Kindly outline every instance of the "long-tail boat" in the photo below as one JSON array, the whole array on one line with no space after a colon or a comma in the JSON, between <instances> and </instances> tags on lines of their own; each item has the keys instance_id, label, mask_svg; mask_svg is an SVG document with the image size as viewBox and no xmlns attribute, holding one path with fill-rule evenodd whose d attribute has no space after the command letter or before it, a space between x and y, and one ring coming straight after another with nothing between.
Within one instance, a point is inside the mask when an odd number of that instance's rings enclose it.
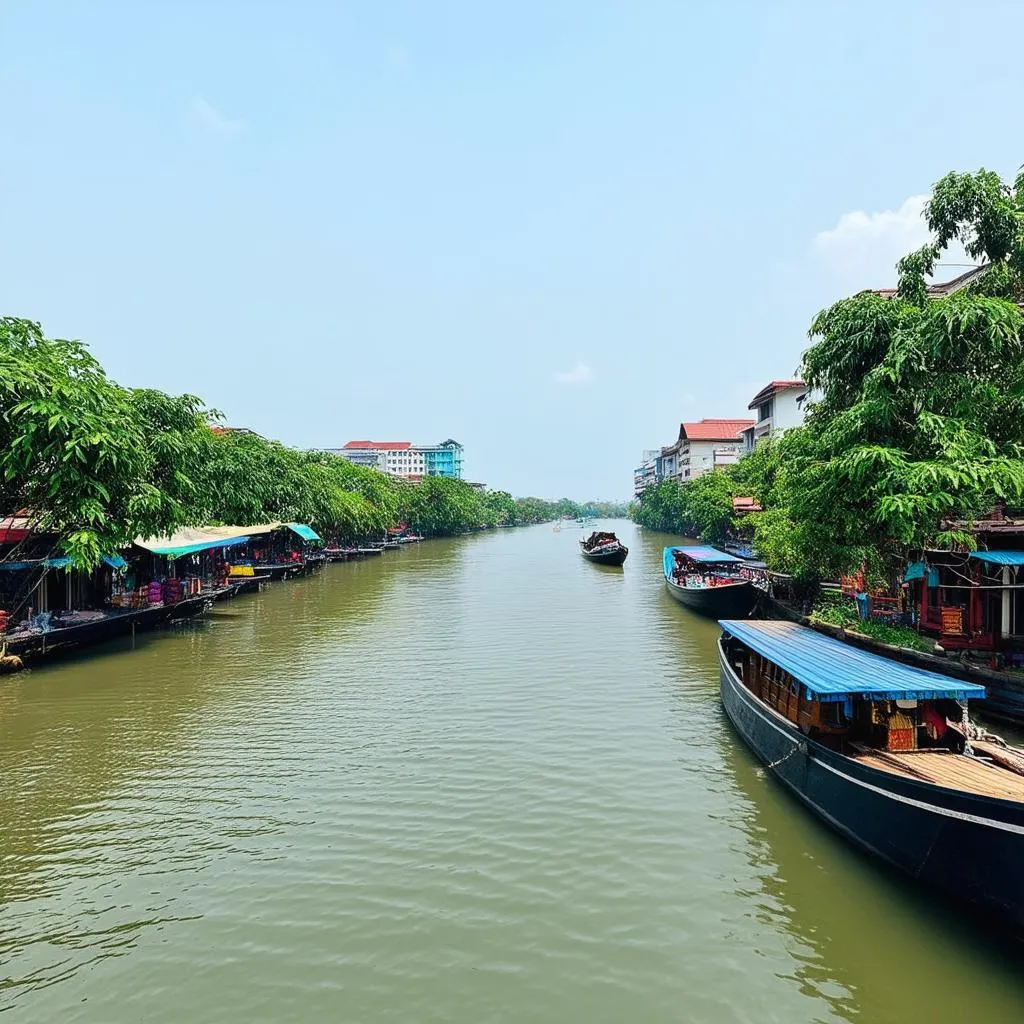
<instances>
[{"instance_id":1,"label":"long-tail boat","mask_svg":"<svg viewBox=\"0 0 1024 1024\"><path fill-rule=\"evenodd\" d=\"M807 807L848 839L912 877L1020 935L1024 931L1024 752L972 738L966 702L986 696L982 686L888 660L787 621L723 620L719 644L721 697L724 709L741 737L767 767Z\"/></svg>"},{"instance_id":2,"label":"long-tail boat","mask_svg":"<svg viewBox=\"0 0 1024 1024\"><path fill-rule=\"evenodd\" d=\"M706 546L665 547L663 554L663 568L667 589L674 598L693 610L714 618L742 617L750 613L758 596L750 580L740 572L743 560L720 550Z\"/></svg>"},{"instance_id":3,"label":"long-tail boat","mask_svg":"<svg viewBox=\"0 0 1024 1024\"><path fill-rule=\"evenodd\" d=\"M628 548L620 542L614 533L608 532L595 531L588 538L579 541L582 555L587 560L600 564L615 566L622 566L629 552Z\"/></svg>"}]
</instances>

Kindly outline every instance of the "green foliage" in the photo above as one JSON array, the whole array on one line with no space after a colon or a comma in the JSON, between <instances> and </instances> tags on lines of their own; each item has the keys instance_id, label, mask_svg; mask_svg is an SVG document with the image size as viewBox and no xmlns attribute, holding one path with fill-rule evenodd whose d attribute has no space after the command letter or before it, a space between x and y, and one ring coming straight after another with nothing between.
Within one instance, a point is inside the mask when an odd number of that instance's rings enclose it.
<instances>
[{"instance_id":1,"label":"green foliage","mask_svg":"<svg viewBox=\"0 0 1024 1024\"><path fill-rule=\"evenodd\" d=\"M101 554L114 552L138 537L164 535L184 526L221 523L248 525L278 520L310 523L326 538L343 541L376 536L403 521L426 536L447 536L477 529L541 521L567 515L620 515L624 506L514 498L505 491L480 491L461 481L430 476L417 486L325 452L296 450L248 432L223 429L216 425L219 415L193 396L170 396L153 389L125 389L112 381L80 342L46 338L38 324L11 317L0 319L0 516L26 510L36 531L61 537L64 550L82 567L95 566Z\"/></svg>"},{"instance_id":2,"label":"green foliage","mask_svg":"<svg viewBox=\"0 0 1024 1024\"><path fill-rule=\"evenodd\" d=\"M189 513L195 486L189 472L204 445L206 413L199 400L189 395L175 398L149 391L133 391L114 384L80 342L46 338L38 324L11 317L0 318L0 514L24 510L38 530L62 535L66 551L83 565L95 565L101 553L123 546L138 532L157 534L192 522Z\"/></svg>"},{"instance_id":3,"label":"green foliage","mask_svg":"<svg viewBox=\"0 0 1024 1024\"><path fill-rule=\"evenodd\" d=\"M855 600L836 591L823 591L819 595L811 614L812 621L840 627L857 632L881 643L926 652L933 651L934 641L921 636L911 628L903 625L893 625L860 619Z\"/></svg>"},{"instance_id":4,"label":"green foliage","mask_svg":"<svg viewBox=\"0 0 1024 1024\"><path fill-rule=\"evenodd\" d=\"M810 581L869 565L880 577L893 579L911 549L974 545L969 532L944 523L976 519L1002 498L1012 504L1024 499L1024 319L1015 301L1024 295L1024 177L1009 187L985 170L973 175L949 174L937 184L924 214L934 237L929 245L899 261L900 285L897 299L866 292L840 301L816 316L811 327L812 347L805 353L801 374L817 397L802 428L792 430L765 450L763 443L732 472L734 486L755 495L765 510L749 519L758 549L770 566ZM956 239L971 256L987 264L987 270L958 292L929 297L927 276L936 269L941 252Z\"/></svg>"}]
</instances>

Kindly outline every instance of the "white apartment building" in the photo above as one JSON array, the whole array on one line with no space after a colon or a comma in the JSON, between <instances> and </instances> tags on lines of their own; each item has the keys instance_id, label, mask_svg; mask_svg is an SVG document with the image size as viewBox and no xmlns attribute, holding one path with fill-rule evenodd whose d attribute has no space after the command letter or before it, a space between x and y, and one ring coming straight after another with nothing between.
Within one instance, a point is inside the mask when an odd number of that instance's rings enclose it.
<instances>
[{"instance_id":1,"label":"white apartment building","mask_svg":"<svg viewBox=\"0 0 1024 1024\"><path fill-rule=\"evenodd\" d=\"M745 453L753 450L756 443L764 437L780 434L786 430L803 423L809 389L802 380L774 380L760 390L748 407L755 411L756 419L753 424L743 430L743 448Z\"/></svg>"}]
</instances>

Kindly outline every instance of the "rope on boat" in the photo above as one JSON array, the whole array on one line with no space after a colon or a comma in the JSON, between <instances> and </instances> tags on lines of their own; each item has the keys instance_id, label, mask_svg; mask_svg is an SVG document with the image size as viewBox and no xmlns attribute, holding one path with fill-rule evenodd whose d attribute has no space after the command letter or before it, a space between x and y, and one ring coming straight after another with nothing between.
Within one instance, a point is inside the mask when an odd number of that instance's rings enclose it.
<instances>
[{"instance_id":1,"label":"rope on boat","mask_svg":"<svg viewBox=\"0 0 1024 1024\"><path fill-rule=\"evenodd\" d=\"M798 743L789 752L778 759L766 765L766 769L771 770L785 762L795 754L805 750L805 745L802 743Z\"/></svg>"}]
</instances>

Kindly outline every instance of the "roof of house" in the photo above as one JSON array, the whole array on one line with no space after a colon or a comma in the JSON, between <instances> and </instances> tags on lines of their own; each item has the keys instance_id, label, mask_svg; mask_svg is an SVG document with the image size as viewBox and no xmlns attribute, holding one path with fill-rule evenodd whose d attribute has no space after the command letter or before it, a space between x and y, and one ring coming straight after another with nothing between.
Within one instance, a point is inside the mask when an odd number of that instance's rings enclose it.
<instances>
[{"instance_id":1,"label":"roof of house","mask_svg":"<svg viewBox=\"0 0 1024 1024\"><path fill-rule=\"evenodd\" d=\"M723 419L705 418L697 422L683 422L680 426L680 439L712 441L735 441L739 433L747 427L754 425L755 421L750 419Z\"/></svg>"},{"instance_id":2,"label":"roof of house","mask_svg":"<svg viewBox=\"0 0 1024 1024\"><path fill-rule=\"evenodd\" d=\"M739 512L752 512L761 511L762 509L755 498L743 496L734 496L732 499L732 506L734 511Z\"/></svg>"},{"instance_id":3,"label":"roof of house","mask_svg":"<svg viewBox=\"0 0 1024 1024\"><path fill-rule=\"evenodd\" d=\"M806 388L805 381L797 379L785 379L783 380L774 380L761 389L750 402L748 408L753 409L773 396L784 391Z\"/></svg>"},{"instance_id":4,"label":"roof of house","mask_svg":"<svg viewBox=\"0 0 1024 1024\"><path fill-rule=\"evenodd\" d=\"M379 442L364 440L355 440L347 442L344 446L344 450L363 449L370 449L388 451L408 450L412 447L411 442L406 441L400 442Z\"/></svg>"},{"instance_id":5,"label":"roof of house","mask_svg":"<svg viewBox=\"0 0 1024 1024\"><path fill-rule=\"evenodd\" d=\"M990 268L985 264L968 270L964 273L948 281L928 285L927 292L929 298L939 298L947 296L956 292L967 286L980 277ZM870 290L883 297L892 298L898 294L898 288L882 288Z\"/></svg>"}]
</instances>

